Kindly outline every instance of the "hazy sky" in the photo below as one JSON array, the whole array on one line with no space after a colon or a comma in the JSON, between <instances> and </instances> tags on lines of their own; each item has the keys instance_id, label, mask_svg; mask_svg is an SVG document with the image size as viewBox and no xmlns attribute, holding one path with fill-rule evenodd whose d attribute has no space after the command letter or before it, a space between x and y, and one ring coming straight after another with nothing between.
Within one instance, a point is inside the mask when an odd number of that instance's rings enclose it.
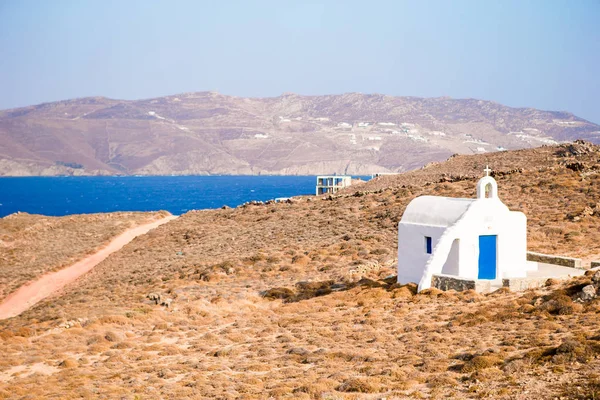
<instances>
[{"instance_id":1,"label":"hazy sky","mask_svg":"<svg viewBox=\"0 0 600 400\"><path fill-rule=\"evenodd\" d=\"M569 111L600 124L600 0L538 1L479 0L467 1L373 1L299 1L285 0L263 1L54 1L0 0L0 109L70 98L99 95L123 99L137 99L193 91L216 90L222 93L241 96L277 96L284 92L304 94L331 94L354 92L430 97L445 96L493 100L510 106Z\"/></svg>"}]
</instances>

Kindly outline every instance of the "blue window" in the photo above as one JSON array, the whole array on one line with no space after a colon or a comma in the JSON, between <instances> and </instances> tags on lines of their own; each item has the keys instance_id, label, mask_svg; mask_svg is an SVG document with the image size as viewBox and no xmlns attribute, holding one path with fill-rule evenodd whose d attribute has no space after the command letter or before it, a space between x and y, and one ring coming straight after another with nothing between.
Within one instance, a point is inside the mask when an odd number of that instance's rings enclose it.
<instances>
[{"instance_id":1,"label":"blue window","mask_svg":"<svg viewBox=\"0 0 600 400\"><path fill-rule=\"evenodd\" d=\"M431 254L432 252L432 238L426 236L425 238L425 242L426 252L427 254Z\"/></svg>"}]
</instances>

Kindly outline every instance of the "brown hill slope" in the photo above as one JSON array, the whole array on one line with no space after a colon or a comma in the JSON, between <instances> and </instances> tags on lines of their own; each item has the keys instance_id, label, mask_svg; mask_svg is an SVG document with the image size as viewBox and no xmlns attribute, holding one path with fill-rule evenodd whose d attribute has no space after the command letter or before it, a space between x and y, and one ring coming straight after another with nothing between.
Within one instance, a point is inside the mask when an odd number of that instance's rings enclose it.
<instances>
[{"instance_id":1,"label":"brown hill slope","mask_svg":"<svg viewBox=\"0 0 600 400\"><path fill-rule=\"evenodd\" d=\"M0 175L113 174L305 174L331 173L366 174L387 171L403 171L419 167L431 161L439 161L455 153L468 154L537 146L541 144L581 138L600 144L600 127L567 113L511 108L493 102L468 99L397 97L354 93L328 96L303 96L288 94L273 98L239 98L211 92L202 92L135 101L113 100L99 97L62 101L0 112Z\"/></svg>"},{"instance_id":2,"label":"brown hill slope","mask_svg":"<svg viewBox=\"0 0 600 400\"><path fill-rule=\"evenodd\" d=\"M0 219L0 301L23 284L39 277L45 273L61 269L85 257L104 245L119 234L132 227L153 221L168 214L164 212L155 213L137 212L118 212L114 213L74 215L66 217L51 217L21 213L13 214Z\"/></svg>"},{"instance_id":3,"label":"brown hill slope","mask_svg":"<svg viewBox=\"0 0 600 400\"><path fill-rule=\"evenodd\" d=\"M583 304L574 303L571 296L591 278L519 294L501 293L486 295L430 292L414 295L414 285L398 286L381 279L394 272L398 220L409 201L421 193L474 197L476 178L447 179L448 165L443 163L403 176L386 177L335 197L299 198L293 203L190 212L129 244L57 298L42 303L15 319L0 322L0 338L4 356L0 361L0 394L7 398L29 396L119 397L316 398L529 398L592 398L600 393L600 358L600 299ZM450 162L465 176L469 169L480 172L487 161L496 170L500 197L513 209L523 210L529 217L529 249L599 259L600 146L579 143L498 154L504 163L498 171L489 156L455 157ZM152 292L174 300L167 309L146 298ZM68 319L75 328L61 328Z\"/></svg>"}]
</instances>

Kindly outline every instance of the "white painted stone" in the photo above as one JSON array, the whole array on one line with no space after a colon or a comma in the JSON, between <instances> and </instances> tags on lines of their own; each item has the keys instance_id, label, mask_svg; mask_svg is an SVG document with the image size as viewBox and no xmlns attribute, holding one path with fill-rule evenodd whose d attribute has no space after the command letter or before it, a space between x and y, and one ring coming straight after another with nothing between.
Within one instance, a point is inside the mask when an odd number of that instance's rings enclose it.
<instances>
[{"instance_id":1,"label":"white painted stone","mask_svg":"<svg viewBox=\"0 0 600 400\"><path fill-rule=\"evenodd\" d=\"M432 196L421 196L413 200L408 206L399 224L398 241L398 283L419 282L419 291L429 288L433 274L440 274L459 277L465 279L478 279L479 271L479 235L496 235L496 279L521 278L526 276L528 270L535 269L537 264L527 263L526 256L527 243L526 230L526 216L520 212L510 211L500 200L497 195L497 183L491 176L485 176L477 183L477 199L452 198ZM426 237L432 237L432 255L426 252Z\"/></svg>"}]
</instances>

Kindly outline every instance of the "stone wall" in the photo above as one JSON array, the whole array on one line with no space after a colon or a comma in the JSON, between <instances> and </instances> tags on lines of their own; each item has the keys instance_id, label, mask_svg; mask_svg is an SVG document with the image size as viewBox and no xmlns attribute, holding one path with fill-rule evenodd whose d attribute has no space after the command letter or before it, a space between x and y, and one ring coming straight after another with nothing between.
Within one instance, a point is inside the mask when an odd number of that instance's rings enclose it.
<instances>
[{"instance_id":1,"label":"stone wall","mask_svg":"<svg viewBox=\"0 0 600 400\"><path fill-rule=\"evenodd\" d=\"M527 252L527 260L556 265L573 268L580 269L584 269L582 265L582 260L577 258L558 256L532 252Z\"/></svg>"},{"instance_id":2,"label":"stone wall","mask_svg":"<svg viewBox=\"0 0 600 400\"><path fill-rule=\"evenodd\" d=\"M539 278L518 278L502 279L503 287L507 288L511 291L516 292L534 288L544 287L549 278L550 277L541 277Z\"/></svg>"},{"instance_id":3,"label":"stone wall","mask_svg":"<svg viewBox=\"0 0 600 400\"><path fill-rule=\"evenodd\" d=\"M433 274L432 279L431 286L438 289L446 291L447 290L463 291L470 290L474 290L481 293L485 293L490 292L490 281L467 279L454 276L439 274Z\"/></svg>"}]
</instances>

